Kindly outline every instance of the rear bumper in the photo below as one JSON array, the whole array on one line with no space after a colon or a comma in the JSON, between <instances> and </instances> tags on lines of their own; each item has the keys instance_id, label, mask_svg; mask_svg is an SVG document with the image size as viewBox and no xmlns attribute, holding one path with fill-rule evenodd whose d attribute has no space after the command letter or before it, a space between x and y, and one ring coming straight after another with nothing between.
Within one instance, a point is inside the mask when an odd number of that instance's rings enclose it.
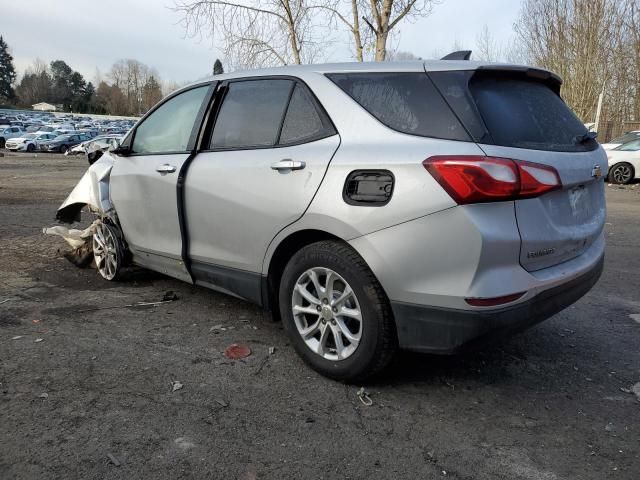
<instances>
[{"instance_id":1,"label":"rear bumper","mask_svg":"<svg viewBox=\"0 0 640 480\"><path fill-rule=\"evenodd\" d=\"M400 347L404 349L428 353L450 354L479 347L487 343L523 330L552 316L575 302L589 291L599 278L603 270L604 254L589 270L567 282L541 292L527 301L503 309L474 311L425 306L400 302L391 302L395 317Z\"/></svg>"}]
</instances>

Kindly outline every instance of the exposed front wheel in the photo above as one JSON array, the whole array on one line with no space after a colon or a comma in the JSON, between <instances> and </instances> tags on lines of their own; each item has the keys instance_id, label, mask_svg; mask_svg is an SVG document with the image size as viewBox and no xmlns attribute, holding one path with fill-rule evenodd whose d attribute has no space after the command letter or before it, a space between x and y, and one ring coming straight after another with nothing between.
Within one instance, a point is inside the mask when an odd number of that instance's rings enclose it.
<instances>
[{"instance_id":1,"label":"exposed front wheel","mask_svg":"<svg viewBox=\"0 0 640 480\"><path fill-rule=\"evenodd\" d=\"M609 173L609 182L617 184L629 184L634 177L634 171L633 166L627 163L619 163L614 165L611 169Z\"/></svg>"},{"instance_id":2,"label":"exposed front wheel","mask_svg":"<svg viewBox=\"0 0 640 480\"><path fill-rule=\"evenodd\" d=\"M27 152L31 153L35 151L35 147L34 144L28 144L26 149L27 151Z\"/></svg>"},{"instance_id":3,"label":"exposed front wheel","mask_svg":"<svg viewBox=\"0 0 640 480\"><path fill-rule=\"evenodd\" d=\"M99 223L93 236L93 251L95 263L99 274L108 281L117 280L123 263L125 249L118 230L115 226L105 223Z\"/></svg>"},{"instance_id":4,"label":"exposed front wheel","mask_svg":"<svg viewBox=\"0 0 640 480\"><path fill-rule=\"evenodd\" d=\"M337 241L323 241L304 247L293 256L284 270L279 290L279 304L283 322L297 352L311 367L324 375L338 380L355 382L381 371L390 361L397 348L397 336L390 306L381 286L362 258L349 246Z\"/></svg>"}]
</instances>

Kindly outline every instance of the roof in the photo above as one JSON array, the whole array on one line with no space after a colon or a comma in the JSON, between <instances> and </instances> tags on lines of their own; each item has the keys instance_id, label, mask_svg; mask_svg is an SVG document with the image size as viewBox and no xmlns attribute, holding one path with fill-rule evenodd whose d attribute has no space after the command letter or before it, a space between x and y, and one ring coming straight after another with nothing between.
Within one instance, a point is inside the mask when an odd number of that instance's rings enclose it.
<instances>
[{"instance_id":1,"label":"roof","mask_svg":"<svg viewBox=\"0 0 640 480\"><path fill-rule=\"evenodd\" d=\"M55 107L55 105L45 102L41 102L33 104L32 103L32 107L43 105L45 105Z\"/></svg>"},{"instance_id":2,"label":"roof","mask_svg":"<svg viewBox=\"0 0 640 480\"><path fill-rule=\"evenodd\" d=\"M343 72L407 72L430 71L473 70L483 67L512 69L517 68L521 69L526 67L519 65L513 64L458 60L428 60L424 61L388 62L353 62L299 65L291 65L251 70L238 71L218 75L201 80L196 83L201 83L206 81L231 79L239 77L250 76L291 75L314 73L321 74Z\"/></svg>"}]
</instances>

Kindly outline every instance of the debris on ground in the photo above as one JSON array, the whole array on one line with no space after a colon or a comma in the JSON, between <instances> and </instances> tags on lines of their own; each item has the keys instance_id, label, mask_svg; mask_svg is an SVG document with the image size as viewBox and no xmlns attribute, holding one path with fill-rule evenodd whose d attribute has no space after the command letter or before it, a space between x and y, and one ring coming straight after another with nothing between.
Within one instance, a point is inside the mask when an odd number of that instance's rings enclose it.
<instances>
[{"instance_id":1,"label":"debris on ground","mask_svg":"<svg viewBox=\"0 0 640 480\"><path fill-rule=\"evenodd\" d=\"M13 298L10 298L0 301L0 304L3 304L12 300L13 300Z\"/></svg>"},{"instance_id":2,"label":"debris on ground","mask_svg":"<svg viewBox=\"0 0 640 480\"><path fill-rule=\"evenodd\" d=\"M232 344L225 349L224 354L225 357L232 360L241 359L248 357L251 353L251 349L247 345L237 344Z\"/></svg>"},{"instance_id":3,"label":"debris on ground","mask_svg":"<svg viewBox=\"0 0 640 480\"><path fill-rule=\"evenodd\" d=\"M270 354L268 355L272 355L274 354L276 349L272 346L273 347L269 347L268 353Z\"/></svg>"},{"instance_id":4,"label":"debris on ground","mask_svg":"<svg viewBox=\"0 0 640 480\"><path fill-rule=\"evenodd\" d=\"M129 308L149 306L155 306L163 304L170 303L178 299L176 295L174 299L157 301L155 302L139 302L130 304L122 305L116 305L99 307L95 307L86 309L76 311L79 313L111 309Z\"/></svg>"},{"instance_id":5,"label":"debris on ground","mask_svg":"<svg viewBox=\"0 0 640 480\"><path fill-rule=\"evenodd\" d=\"M171 382L172 388L172 392L174 392L183 388L183 384L180 382L176 380Z\"/></svg>"},{"instance_id":6,"label":"debris on ground","mask_svg":"<svg viewBox=\"0 0 640 480\"><path fill-rule=\"evenodd\" d=\"M638 400L639 402L640 400L640 382L639 382L627 388L620 388L621 391L625 393L634 394Z\"/></svg>"},{"instance_id":7,"label":"debris on ground","mask_svg":"<svg viewBox=\"0 0 640 480\"><path fill-rule=\"evenodd\" d=\"M221 331L226 331L226 327L225 329L222 324L218 324L218 325L213 326L208 330L211 332L218 333Z\"/></svg>"},{"instance_id":8,"label":"debris on ground","mask_svg":"<svg viewBox=\"0 0 640 480\"><path fill-rule=\"evenodd\" d=\"M41 338L38 338L34 340L34 343L39 343L43 341L45 339Z\"/></svg>"},{"instance_id":9,"label":"debris on ground","mask_svg":"<svg viewBox=\"0 0 640 480\"><path fill-rule=\"evenodd\" d=\"M33 319L32 322L34 324L38 324L42 321L38 319Z\"/></svg>"},{"instance_id":10,"label":"debris on ground","mask_svg":"<svg viewBox=\"0 0 640 480\"><path fill-rule=\"evenodd\" d=\"M12 337L12 340L17 340L23 338L23 336L20 335Z\"/></svg>"},{"instance_id":11,"label":"debris on ground","mask_svg":"<svg viewBox=\"0 0 640 480\"><path fill-rule=\"evenodd\" d=\"M173 301L178 300L178 298L177 294L173 291L166 291L162 298L163 303L164 302L169 301Z\"/></svg>"},{"instance_id":12,"label":"debris on ground","mask_svg":"<svg viewBox=\"0 0 640 480\"><path fill-rule=\"evenodd\" d=\"M221 399L215 399L216 404L217 403L224 408L226 408L228 405L229 404L225 401Z\"/></svg>"},{"instance_id":13,"label":"debris on ground","mask_svg":"<svg viewBox=\"0 0 640 480\"><path fill-rule=\"evenodd\" d=\"M113 454L109 453L107 453L107 456L110 461L114 466L119 467L121 464L118 460Z\"/></svg>"},{"instance_id":14,"label":"debris on ground","mask_svg":"<svg viewBox=\"0 0 640 480\"><path fill-rule=\"evenodd\" d=\"M366 391L364 387L362 387L358 390L357 395L358 397L363 404L363 405L367 406L371 406L373 403L372 399L369 397L369 393Z\"/></svg>"},{"instance_id":15,"label":"debris on ground","mask_svg":"<svg viewBox=\"0 0 640 480\"><path fill-rule=\"evenodd\" d=\"M38 398L47 399L48 399L49 396L48 393L44 392L46 393L40 393L42 394L38 395Z\"/></svg>"}]
</instances>

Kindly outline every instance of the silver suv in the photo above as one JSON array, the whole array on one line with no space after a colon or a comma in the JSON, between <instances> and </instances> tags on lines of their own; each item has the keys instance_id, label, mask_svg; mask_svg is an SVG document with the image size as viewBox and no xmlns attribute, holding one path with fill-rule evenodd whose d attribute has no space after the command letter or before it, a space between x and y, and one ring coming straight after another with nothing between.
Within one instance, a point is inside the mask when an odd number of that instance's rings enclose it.
<instances>
[{"instance_id":1,"label":"silver suv","mask_svg":"<svg viewBox=\"0 0 640 480\"><path fill-rule=\"evenodd\" d=\"M548 71L518 66L448 60L406 63L337 64L288 67L227 74L183 88L163 100L130 131L119 148L105 155L90 168L56 215L65 223L77 220L85 204L100 217L93 225L93 251L100 275L114 281L127 261L253 302L280 316L297 352L312 368L334 379L357 381L384 368L398 348L423 352L452 353L519 330L550 317L585 294L599 278L603 266L605 209L603 172L608 162L603 150L559 97L561 79Z\"/></svg>"}]
</instances>

